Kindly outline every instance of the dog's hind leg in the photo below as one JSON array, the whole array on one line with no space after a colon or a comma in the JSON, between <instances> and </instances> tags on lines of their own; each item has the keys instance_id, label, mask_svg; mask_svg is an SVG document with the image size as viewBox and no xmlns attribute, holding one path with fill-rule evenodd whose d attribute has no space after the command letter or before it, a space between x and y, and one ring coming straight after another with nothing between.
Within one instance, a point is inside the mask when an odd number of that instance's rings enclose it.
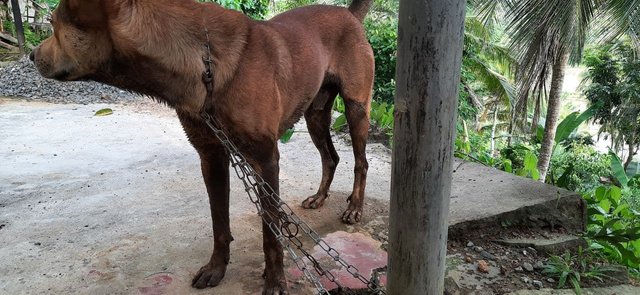
<instances>
[{"instance_id":1,"label":"dog's hind leg","mask_svg":"<svg viewBox=\"0 0 640 295\"><path fill-rule=\"evenodd\" d=\"M316 194L307 198L302 204L302 207L308 209L314 209L322 207L325 200L328 196L328 192L334 176L337 164L339 163L339 157L333 145L330 133L331 115L333 103L338 92L334 87L324 87L318 93L313 103L305 113L305 118L308 130L313 141L320 154L322 162L322 179Z\"/></svg>"},{"instance_id":2,"label":"dog's hind leg","mask_svg":"<svg viewBox=\"0 0 640 295\"><path fill-rule=\"evenodd\" d=\"M203 266L194 277L192 281L192 286L198 289L217 286L224 277L230 257L230 242L234 239L231 235L229 221L229 159L223 147L214 137L208 128L203 122L188 115L178 112L178 116L189 139L200 155L202 172L209 198L214 240L213 252L208 263Z\"/></svg>"},{"instance_id":3,"label":"dog's hind leg","mask_svg":"<svg viewBox=\"0 0 640 295\"><path fill-rule=\"evenodd\" d=\"M366 157L366 143L368 138L370 110L374 77L374 58L372 49L366 42L363 31L362 34L352 39L353 44L343 42L340 59L335 63L336 67L332 69L336 76L340 86L340 94L343 98L345 103L345 114L349 127L355 161L353 190L348 199L349 204L341 218L343 222L350 224L359 222L362 217L368 165Z\"/></svg>"},{"instance_id":4,"label":"dog's hind leg","mask_svg":"<svg viewBox=\"0 0 640 295\"><path fill-rule=\"evenodd\" d=\"M362 211L364 200L368 163L366 157L366 143L368 138L369 124L369 99L363 102L347 98L349 96L345 97L346 117L349 127L355 161L353 190L348 199L349 204L347 209L342 216L342 221L346 223L353 224L360 221L362 217Z\"/></svg>"}]
</instances>

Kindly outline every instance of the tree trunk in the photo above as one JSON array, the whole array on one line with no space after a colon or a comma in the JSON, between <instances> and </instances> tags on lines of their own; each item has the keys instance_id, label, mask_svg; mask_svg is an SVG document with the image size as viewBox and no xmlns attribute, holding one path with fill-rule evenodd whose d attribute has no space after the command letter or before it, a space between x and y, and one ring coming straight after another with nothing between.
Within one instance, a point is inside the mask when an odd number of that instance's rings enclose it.
<instances>
[{"instance_id":1,"label":"tree trunk","mask_svg":"<svg viewBox=\"0 0 640 295\"><path fill-rule=\"evenodd\" d=\"M539 122L540 115L541 109L541 95L539 94L537 95L536 96L535 105L531 126L531 134L536 135Z\"/></svg>"},{"instance_id":2,"label":"tree trunk","mask_svg":"<svg viewBox=\"0 0 640 295\"><path fill-rule=\"evenodd\" d=\"M453 147L457 107L457 96L461 68L465 6L465 0L427 0L421 1L401 0L399 13L397 77L395 108L394 142L391 187L388 278L388 294L422 295L427 294L443 294L447 234L452 174Z\"/></svg>"},{"instance_id":3,"label":"tree trunk","mask_svg":"<svg viewBox=\"0 0 640 295\"><path fill-rule=\"evenodd\" d=\"M559 57L554 60L551 84L548 99L548 105L543 139L540 150L539 156L538 169L540 173L540 181L543 182L546 180L546 176L555 143L555 137L561 106L561 100L560 102L562 86L569 57L569 52L561 53Z\"/></svg>"},{"instance_id":4,"label":"tree trunk","mask_svg":"<svg viewBox=\"0 0 640 295\"><path fill-rule=\"evenodd\" d=\"M16 37L18 39L18 43L21 55L25 53L25 41L24 30L20 8L18 1L19 0L11 0L11 4L13 13L14 23L15 23Z\"/></svg>"},{"instance_id":5,"label":"tree trunk","mask_svg":"<svg viewBox=\"0 0 640 295\"><path fill-rule=\"evenodd\" d=\"M633 160L633 155L635 154L635 150L633 144L634 143L629 142L629 154L626 161L624 161L624 170L628 170L627 169Z\"/></svg>"},{"instance_id":6,"label":"tree trunk","mask_svg":"<svg viewBox=\"0 0 640 295\"><path fill-rule=\"evenodd\" d=\"M490 151L492 157L496 156L495 155L495 136L497 127L498 111L498 103L496 103L494 109L493 119L491 132Z\"/></svg>"}]
</instances>

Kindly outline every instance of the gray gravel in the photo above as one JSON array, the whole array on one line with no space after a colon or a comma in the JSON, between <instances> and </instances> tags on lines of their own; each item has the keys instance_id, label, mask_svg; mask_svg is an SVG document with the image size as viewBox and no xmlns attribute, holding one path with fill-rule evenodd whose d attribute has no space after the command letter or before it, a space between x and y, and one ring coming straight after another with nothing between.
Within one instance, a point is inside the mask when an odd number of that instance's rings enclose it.
<instances>
[{"instance_id":1,"label":"gray gravel","mask_svg":"<svg viewBox=\"0 0 640 295\"><path fill-rule=\"evenodd\" d=\"M38 100L55 103L78 103L82 104L99 103L125 103L140 100L140 96L109 86L94 82L60 82L43 78L39 75L32 62L26 56L19 61L0 67L0 96L24 98L31 100Z\"/></svg>"}]
</instances>

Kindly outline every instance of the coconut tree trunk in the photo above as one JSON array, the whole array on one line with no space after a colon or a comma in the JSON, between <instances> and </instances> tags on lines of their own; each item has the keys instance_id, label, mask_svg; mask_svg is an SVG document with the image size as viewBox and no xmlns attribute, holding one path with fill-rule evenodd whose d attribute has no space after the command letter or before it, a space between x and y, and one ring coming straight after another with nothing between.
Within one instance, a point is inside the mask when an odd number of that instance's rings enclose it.
<instances>
[{"instance_id":1,"label":"coconut tree trunk","mask_svg":"<svg viewBox=\"0 0 640 295\"><path fill-rule=\"evenodd\" d=\"M538 169L540 173L540 181L543 182L545 181L551 157L555 143L555 136L560 112L561 102L560 100L562 87L564 79L566 67L568 63L569 53L561 53L559 57L554 60L551 84L548 99L548 105L543 139L539 155Z\"/></svg>"},{"instance_id":2,"label":"coconut tree trunk","mask_svg":"<svg viewBox=\"0 0 640 295\"><path fill-rule=\"evenodd\" d=\"M394 142L391 179L391 191L388 269L388 294L416 295L431 294L443 294L446 257L446 247L453 164L453 143L455 139L458 87L460 79L463 40L465 0L401 0L399 14L397 76L395 107Z\"/></svg>"},{"instance_id":3,"label":"coconut tree trunk","mask_svg":"<svg viewBox=\"0 0 640 295\"><path fill-rule=\"evenodd\" d=\"M632 162L634 154L634 146L632 142L630 141L628 144L628 155L626 160L624 164L624 169L626 170L631 162Z\"/></svg>"},{"instance_id":4,"label":"coconut tree trunk","mask_svg":"<svg viewBox=\"0 0 640 295\"><path fill-rule=\"evenodd\" d=\"M534 113L533 114L531 126L531 134L535 135L536 134L539 122L540 115L541 109L541 94L537 94L536 96Z\"/></svg>"},{"instance_id":5,"label":"coconut tree trunk","mask_svg":"<svg viewBox=\"0 0 640 295\"><path fill-rule=\"evenodd\" d=\"M498 113L498 103L496 103L494 107L493 119L491 132L490 151L492 157L495 156L495 142L497 125Z\"/></svg>"}]
</instances>

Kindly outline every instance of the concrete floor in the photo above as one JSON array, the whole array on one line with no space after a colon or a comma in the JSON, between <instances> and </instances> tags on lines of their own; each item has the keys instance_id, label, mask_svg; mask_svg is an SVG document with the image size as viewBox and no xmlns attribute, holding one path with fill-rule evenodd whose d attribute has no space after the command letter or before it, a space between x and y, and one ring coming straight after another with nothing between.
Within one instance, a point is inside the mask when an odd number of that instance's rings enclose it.
<instances>
[{"instance_id":1,"label":"concrete floor","mask_svg":"<svg viewBox=\"0 0 640 295\"><path fill-rule=\"evenodd\" d=\"M263 268L260 222L238 180L232 179L231 225L235 240L232 244L231 264L221 285L213 289L196 290L189 287L191 277L209 257L212 243L209 209L196 153L188 143L173 112L167 108L153 103L130 105L60 105L0 99L0 275L0 294L260 294ZM332 244L363 271L385 265L386 255L368 234L344 234L362 231L362 227L345 226L338 221L352 186L353 158L351 148L339 139L334 140L341 159L328 202L320 210L302 210L298 203L316 191L321 172L320 158L302 124L289 144L281 144L281 197ZM521 207L549 201L568 194L564 191L475 164L457 162L451 202L451 225L512 211ZM389 193L390 155L384 147L373 144L368 146L369 169L364 227L382 222L387 213ZM310 294L307 285L291 265L288 273L293 294ZM113 108L113 116L93 117L94 112L105 107Z\"/></svg>"},{"instance_id":2,"label":"concrete floor","mask_svg":"<svg viewBox=\"0 0 640 295\"><path fill-rule=\"evenodd\" d=\"M237 180L232 179L232 230L235 240L232 244L231 264L221 285L213 289L199 291L189 287L191 277L208 258L211 252L212 239L208 203L195 150L189 145L173 111L153 103L129 106L119 105L61 105L4 100L0 100L0 282L0 294L254 294L260 292L262 271L261 228L259 218ZM306 132L294 134L291 143L281 145L281 195L297 212L303 198L314 193L321 175L319 157ZM333 196L327 207L299 213L323 234L338 232L333 235L340 238L340 230L354 231L338 221L351 187L353 157L349 146L337 145L342 161L332 188ZM381 200L387 198L389 182L385 174L389 169L389 155L371 152L368 198ZM354 247L353 243L372 244L370 248L379 251L379 263L371 268L383 266L387 260L377 242L367 237L342 244L344 248ZM297 273L290 269L291 286L294 294L308 294ZM94 111L110 106L115 111L112 116L94 117Z\"/></svg>"}]
</instances>

